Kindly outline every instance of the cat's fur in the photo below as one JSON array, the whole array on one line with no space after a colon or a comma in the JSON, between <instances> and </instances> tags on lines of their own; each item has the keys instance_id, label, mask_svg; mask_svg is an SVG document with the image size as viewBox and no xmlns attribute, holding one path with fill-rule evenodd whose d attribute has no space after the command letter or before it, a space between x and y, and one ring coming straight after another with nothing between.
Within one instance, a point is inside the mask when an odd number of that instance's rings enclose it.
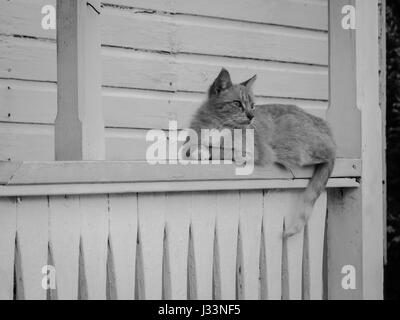
<instances>
[{"instance_id":1,"label":"cat's fur","mask_svg":"<svg viewBox=\"0 0 400 320\"><path fill-rule=\"evenodd\" d=\"M315 171L306 189L302 195L299 214L296 219L285 226L285 235L290 236L301 231L306 223L312 211L313 206L321 193L325 188L334 166L336 147L329 126L324 120L309 114L294 105L280 105L276 104L255 106L251 87L256 79L256 76L241 84L233 85L229 73L226 69L222 69L220 73L211 86L208 93L208 99L198 110L191 123L191 128L198 132L202 129L238 129L253 128L255 133L254 161L256 165L265 165L276 163L289 169L298 166L302 167L315 165ZM234 150L234 161L238 158Z\"/></svg>"}]
</instances>

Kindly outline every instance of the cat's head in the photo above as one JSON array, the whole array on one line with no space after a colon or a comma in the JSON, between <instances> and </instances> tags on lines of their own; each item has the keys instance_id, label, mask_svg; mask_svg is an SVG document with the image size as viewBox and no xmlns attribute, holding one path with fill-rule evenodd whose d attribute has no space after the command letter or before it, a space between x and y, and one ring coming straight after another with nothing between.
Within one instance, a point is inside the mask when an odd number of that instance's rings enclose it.
<instances>
[{"instance_id":1,"label":"cat's head","mask_svg":"<svg viewBox=\"0 0 400 320\"><path fill-rule=\"evenodd\" d=\"M223 67L219 74L210 87L208 93L208 99L207 104L209 112L213 113L214 118L219 118L225 126L234 128L249 124L254 117L255 105L254 100L254 96L252 91L252 87L256 79L256 75L244 82L239 84L233 84L229 72Z\"/></svg>"}]
</instances>

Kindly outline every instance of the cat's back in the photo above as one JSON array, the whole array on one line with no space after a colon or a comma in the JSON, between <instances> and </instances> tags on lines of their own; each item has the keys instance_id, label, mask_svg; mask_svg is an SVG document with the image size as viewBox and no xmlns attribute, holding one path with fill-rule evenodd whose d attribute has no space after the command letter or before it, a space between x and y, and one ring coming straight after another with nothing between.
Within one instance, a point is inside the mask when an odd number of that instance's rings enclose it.
<instances>
[{"instance_id":1,"label":"cat's back","mask_svg":"<svg viewBox=\"0 0 400 320\"><path fill-rule=\"evenodd\" d=\"M255 117L255 127L259 142L267 142L275 152L277 159L290 164L300 165L324 162L335 157L335 144L328 123L324 120L308 113L294 105L271 104L257 106Z\"/></svg>"},{"instance_id":2,"label":"cat's back","mask_svg":"<svg viewBox=\"0 0 400 320\"><path fill-rule=\"evenodd\" d=\"M331 131L328 124L324 119L320 118L308 113L299 107L295 105L285 104L265 104L263 105L258 105L255 116L257 118L262 122L265 122L265 118L266 119L271 122L272 121L275 126L280 124L287 126L295 127L299 130L303 129L308 131L309 133L315 130L319 131L330 136L331 136Z\"/></svg>"}]
</instances>

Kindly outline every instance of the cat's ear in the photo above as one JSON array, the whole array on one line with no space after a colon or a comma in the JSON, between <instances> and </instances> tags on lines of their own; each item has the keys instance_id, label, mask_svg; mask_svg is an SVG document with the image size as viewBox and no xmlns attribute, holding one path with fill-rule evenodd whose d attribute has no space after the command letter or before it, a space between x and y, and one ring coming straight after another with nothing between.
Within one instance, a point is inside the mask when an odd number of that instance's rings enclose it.
<instances>
[{"instance_id":1,"label":"cat's ear","mask_svg":"<svg viewBox=\"0 0 400 320\"><path fill-rule=\"evenodd\" d=\"M242 83L240 84L243 86L244 86L249 89L252 88L253 85L257 78L257 75L254 75L253 77Z\"/></svg>"},{"instance_id":2,"label":"cat's ear","mask_svg":"<svg viewBox=\"0 0 400 320\"><path fill-rule=\"evenodd\" d=\"M228 71L224 68L222 68L222 69L217 77L214 81L209 90L209 97L212 97L217 95L223 91L232 87L232 84L230 75Z\"/></svg>"}]
</instances>

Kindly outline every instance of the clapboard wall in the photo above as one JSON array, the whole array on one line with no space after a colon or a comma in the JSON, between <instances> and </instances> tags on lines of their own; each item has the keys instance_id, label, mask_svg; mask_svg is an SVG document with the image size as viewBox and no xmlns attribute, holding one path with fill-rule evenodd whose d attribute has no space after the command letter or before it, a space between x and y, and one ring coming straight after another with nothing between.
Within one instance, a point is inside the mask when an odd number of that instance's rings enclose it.
<instances>
[{"instance_id":1,"label":"clapboard wall","mask_svg":"<svg viewBox=\"0 0 400 320\"><path fill-rule=\"evenodd\" d=\"M223 66L229 69L235 82L243 81L254 74L258 75L255 91L259 102L273 102L294 103L323 118L327 109L328 91L328 11L327 0L201 0L107 0L102 9L103 105L106 129L106 151L108 160L144 160L147 144L145 140L146 130L153 128L167 129L169 120L177 120L180 128L188 126L191 116L204 98L208 86ZM56 54L55 31L41 29L42 7L50 4L55 5L55 0L0 0L0 160L54 160L53 125L56 113Z\"/></svg>"}]
</instances>

